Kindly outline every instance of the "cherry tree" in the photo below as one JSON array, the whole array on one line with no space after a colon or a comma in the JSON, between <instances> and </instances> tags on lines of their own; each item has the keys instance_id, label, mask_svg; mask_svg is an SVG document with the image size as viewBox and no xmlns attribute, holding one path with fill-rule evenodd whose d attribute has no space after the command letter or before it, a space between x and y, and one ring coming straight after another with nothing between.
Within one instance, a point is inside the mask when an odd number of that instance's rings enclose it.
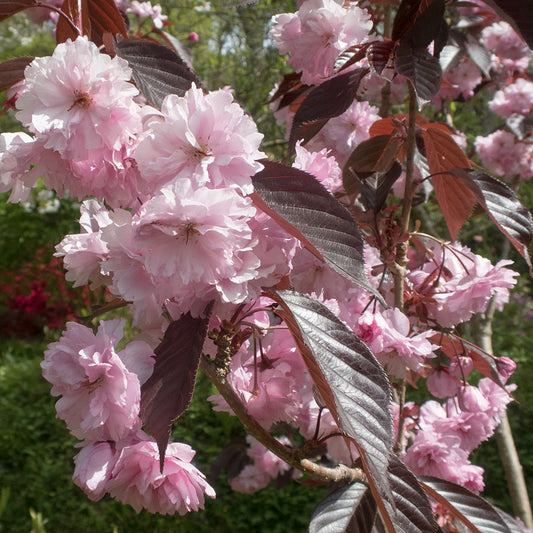
<instances>
[{"instance_id":1,"label":"cherry tree","mask_svg":"<svg viewBox=\"0 0 533 533\"><path fill-rule=\"evenodd\" d=\"M524 525L482 499L483 470L469 461L470 453L493 434L505 414L514 386L507 383L515 368L514 362L462 337L456 327L482 312L488 322L506 303L518 275L507 258L492 262L458 241L459 232L478 205L533 271L528 251L532 233L531 216L516 195L520 182L533 174L533 154L530 141L533 89L528 71L533 34L526 2L414 0L341 3L334 0L302 0L294 13L273 14L270 39L294 70L272 90L270 103L278 121L287 127L287 161L271 161L261 149L262 135L228 88L208 91L192 68L186 48L162 30L168 22L159 7L148 2L0 0L1 19L23 10L56 20L57 46L50 57L14 59L0 64L0 84L25 131L0 135L0 189L14 202L24 202L39 179L59 196L80 199L80 234L66 236L55 248L75 286L105 287L114 298L108 307L128 307L138 336L123 347L124 322L117 318L88 325L69 322L62 337L47 348L41 368L57 397L56 412L80 443L73 480L94 501L108 494L136 509L169 514L197 511L216 493L192 462L195 452L186 444L170 441L172 424L189 407L199 367L219 390L209 398L215 409L237 415L248 434L250 462L230 479L233 489L253 493L281 475L332 486L311 517L310 531L455 531L465 527L475 533L525 531ZM497 131L475 140L475 153L469 151L464 133L455 129L449 103L469 99L482 90L493 92L488 108L507 122ZM414 205L437 205L451 239L442 240L414 216ZM408 400L408 388L423 380L433 398L418 406ZM483 377L476 383L468 377L475 368ZM147 19L152 30L140 32ZM127 29L124 19L138 22ZM488 170L469 159L475 156Z\"/></svg>"}]
</instances>

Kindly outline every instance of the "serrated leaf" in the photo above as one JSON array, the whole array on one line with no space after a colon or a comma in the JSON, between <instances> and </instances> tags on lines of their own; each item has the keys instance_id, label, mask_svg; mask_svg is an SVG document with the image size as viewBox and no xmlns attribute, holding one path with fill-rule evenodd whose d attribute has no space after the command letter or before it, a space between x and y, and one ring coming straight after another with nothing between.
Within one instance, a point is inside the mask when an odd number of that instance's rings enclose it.
<instances>
[{"instance_id":1,"label":"serrated leaf","mask_svg":"<svg viewBox=\"0 0 533 533\"><path fill-rule=\"evenodd\" d=\"M29 8L33 7L37 4L37 0L0 0L0 21L4 20L13 15L19 12Z\"/></svg>"},{"instance_id":2,"label":"serrated leaf","mask_svg":"<svg viewBox=\"0 0 533 533\"><path fill-rule=\"evenodd\" d=\"M430 172L433 176L432 180L436 197L453 240L456 240L458 232L470 216L476 203L476 197L468 188L460 183L447 173L456 167L469 167L469 161L453 139L450 133L435 125L428 125L422 133L423 140Z\"/></svg>"},{"instance_id":3,"label":"serrated leaf","mask_svg":"<svg viewBox=\"0 0 533 533\"><path fill-rule=\"evenodd\" d=\"M176 94L182 97L194 82L198 88L202 85L199 79L186 63L174 51L167 47L151 41L130 39L118 42L115 47L118 56L128 61L133 73L133 78L139 90L151 104L159 109L165 97L169 94Z\"/></svg>"},{"instance_id":4,"label":"serrated leaf","mask_svg":"<svg viewBox=\"0 0 533 533\"><path fill-rule=\"evenodd\" d=\"M388 195L392 187L402 173L402 167L398 161L394 161L390 169L384 173L375 173L365 179L361 179L359 185L359 191L361 195L361 200L365 207L373 211L377 214L385 204Z\"/></svg>"},{"instance_id":5,"label":"serrated leaf","mask_svg":"<svg viewBox=\"0 0 533 533\"><path fill-rule=\"evenodd\" d=\"M422 487L415 476L397 456L391 454L389 468L389 472L391 487L396 508L394 516L394 524L398 533L435 533L437 528L437 524L434 519L431 505Z\"/></svg>"},{"instance_id":6,"label":"serrated leaf","mask_svg":"<svg viewBox=\"0 0 533 533\"><path fill-rule=\"evenodd\" d=\"M362 79L369 72L369 68L360 68L336 76L313 88L305 98L296 112L294 117L289 140L289 149L292 154L297 141L302 140L305 144L318 132L329 119L341 115L353 102ZM315 123L319 129L311 127Z\"/></svg>"},{"instance_id":7,"label":"serrated leaf","mask_svg":"<svg viewBox=\"0 0 533 533\"><path fill-rule=\"evenodd\" d=\"M527 529L514 518L509 515L500 509L495 506L495 509L498 513L503 521L504 521L511 531L511 533L528 533L529 530Z\"/></svg>"},{"instance_id":8,"label":"serrated leaf","mask_svg":"<svg viewBox=\"0 0 533 533\"><path fill-rule=\"evenodd\" d=\"M0 92L5 91L20 81L24 79L25 68L33 61L34 57L32 56L23 56L0 63Z\"/></svg>"},{"instance_id":9,"label":"serrated leaf","mask_svg":"<svg viewBox=\"0 0 533 533\"><path fill-rule=\"evenodd\" d=\"M370 64L379 75L381 75L383 71L391 61L395 44L392 40L385 40L383 41L378 41L371 43L368 48L366 56Z\"/></svg>"},{"instance_id":10,"label":"serrated leaf","mask_svg":"<svg viewBox=\"0 0 533 533\"><path fill-rule=\"evenodd\" d=\"M441 70L439 60L433 56L424 48L415 49L401 44L396 50L394 63L396 72L404 76L411 81L419 98L424 101L429 101L436 95L440 88L441 82Z\"/></svg>"},{"instance_id":11,"label":"serrated leaf","mask_svg":"<svg viewBox=\"0 0 533 533\"><path fill-rule=\"evenodd\" d=\"M334 68L335 73L341 72L343 70L356 63L365 57L365 53L368 48L372 43L364 43L351 46L342 52L337 57L335 61Z\"/></svg>"},{"instance_id":12,"label":"serrated leaf","mask_svg":"<svg viewBox=\"0 0 533 533\"><path fill-rule=\"evenodd\" d=\"M508 238L511 243L525 259L533 276L533 270L528 250L532 240L533 230L533 224L531 214L521 203L512 189L502 182L491 176L482 172L458 167L451 172L465 186L472 192L476 199L503 234Z\"/></svg>"},{"instance_id":13,"label":"serrated leaf","mask_svg":"<svg viewBox=\"0 0 533 533\"><path fill-rule=\"evenodd\" d=\"M312 379L343 435L352 439L358 450L376 502L381 511L389 514L384 507L384 499L394 508L387 472L393 439L392 420L390 409L391 393L389 382L384 370L365 344L323 304L305 295L289 291L280 291L271 295L282 307L282 311L278 311L286 323L299 347Z\"/></svg>"},{"instance_id":14,"label":"serrated leaf","mask_svg":"<svg viewBox=\"0 0 533 533\"><path fill-rule=\"evenodd\" d=\"M462 49L457 46L453 45L445 45L439 56L439 61L442 72L452 68L456 67L459 63L464 53Z\"/></svg>"},{"instance_id":15,"label":"serrated leaf","mask_svg":"<svg viewBox=\"0 0 533 533\"><path fill-rule=\"evenodd\" d=\"M456 519L462 522L474 533L511 533L509 528L502 519L496 509L484 499L461 486L445 480L434 477L426 476L421 476L420 480L424 489L429 496L431 498L438 502L448 509Z\"/></svg>"},{"instance_id":16,"label":"serrated leaf","mask_svg":"<svg viewBox=\"0 0 533 533\"><path fill-rule=\"evenodd\" d=\"M370 533L373 527L377 510L375 501L368 487L360 483L355 483L334 490L322 500L314 510L309 527L309 533Z\"/></svg>"},{"instance_id":17,"label":"serrated leaf","mask_svg":"<svg viewBox=\"0 0 533 533\"><path fill-rule=\"evenodd\" d=\"M519 34L521 34L531 50L533 48L533 12L531 8L531 4L529 0L484 0L484 2L490 6L505 20L511 24Z\"/></svg>"},{"instance_id":18,"label":"serrated leaf","mask_svg":"<svg viewBox=\"0 0 533 533\"><path fill-rule=\"evenodd\" d=\"M159 451L161 472L163 468L166 448L170 437L172 423L187 410L192 398L201 353L207 332L210 310L210 305L206 311L207 317L201 318L193 318L188 312L168 326L162 341L154 351L156 355L155 365L152 375L141 387L141 396L140 415L146 430L156 440Z\"/></svg>"},{"instance_id":19,"label":"serrated leaf","mask_svg":"<svg viewBox=\"0 0 533 533\"><path fill-rule=\"evenodd\" d=\"M252 179L256 193L252 198L255 204L269 215L289 233L298 239L318 258L325 261L342 276L372 293L383 303L383 298L368 281L364 266L363 238L355 220L346 208L339 203L318 181L315 177L303 171L278 163L265 161L263 170L256 174Z\"/></svg>"}]
</instances>

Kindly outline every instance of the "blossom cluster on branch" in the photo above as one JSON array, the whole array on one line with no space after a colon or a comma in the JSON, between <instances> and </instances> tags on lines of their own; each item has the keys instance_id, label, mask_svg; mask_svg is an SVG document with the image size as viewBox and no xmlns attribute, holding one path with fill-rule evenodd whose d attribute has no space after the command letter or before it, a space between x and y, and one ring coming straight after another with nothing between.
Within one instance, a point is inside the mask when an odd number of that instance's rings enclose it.
<instances>
[{"instance_id":1,"label":"blossom cluster on branch","mask_svg":"<svg viewBox=\"0 0 533 533\"><path fill-rule=\"evenodd\" d=\"M10 202L24 202L39 179L59 196L80 199L80 233L66 236L55 248L75 286L106 287L119 306L129 306L138 337L124 345L122 320L102 320L95 330L71 321L59 341L49 345L42 365L44 377L52 384L57 413L80 443L73 480L95 501L107 493L132 507L165 514L196 512L215 491L191 462L195 453L188 445L169 441L172 422L189 407L198 367L206 368L220 392L209 398L215 409L238 415L249 433L249 464L230 480L234 489L252 493L279 476L314 475L325 483L341 472L359 494L353 501L353 513L361 512L364 493L387 527L429 509L418 532L436 530L428 498L435 496L434 477L457 495L466 488L474 502L484 486L481 468L470 463L469 454L493 433L511 400L513 361L486 352L459 336L455 328L476 314L503 308L517 279L508 259L493 263L459 242L457 234L478 203L531 266L527 250L533 231L530 216L509 186L473 167L466 155L464 134L417 112L417 106L429 105L445 114L452 101L472 99L486 82L494 93L489 108L507 122L505 127L475 142L480 162L503 177L529 179L533 172L530 143L533 85L525 71L531 52L512 27L481 2L445 11L444 1L421 2L402 0L397 8L328 0L303 0L296 12L273 15L270 38L294 70L272 92L271 105L280 124L285 124L292 164L270 162L261 148L262 135L228 88L207 91L178 50L140 38L141 19L152 20L154 36L168 23L159 6L136 2L106 3L107 33L69 35L77 21L57 30L58 44L52 56L32 59L8 88L19 120L28 131L0 136L0 191L11 191ZM437 202L452 239L443 240L410 222L413 201ZM406 398L407 387L425 379L432 398L418 407ZM128 36L119 9L138 18L139 33ZM416 494L402 516L398 510L402 483ZM436 498L458 521L470 520L467 512ZM470 377L473 368L485 376L475 385ZM108 33L123 34L114 43ZM66 12L55 11L65 24ZM147 56L153 68L138 59Z\"/></svg>"}]
</instances>

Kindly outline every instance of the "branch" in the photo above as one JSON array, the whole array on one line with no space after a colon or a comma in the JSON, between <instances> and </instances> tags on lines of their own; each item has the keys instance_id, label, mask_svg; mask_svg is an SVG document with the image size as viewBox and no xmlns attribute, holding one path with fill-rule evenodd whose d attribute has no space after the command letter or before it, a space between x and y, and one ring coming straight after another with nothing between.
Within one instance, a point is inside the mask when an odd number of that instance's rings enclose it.
<instances>
[{"instance_id":1,"label":"branch","mask_svg":"<svg viewBox=\"0 0 533 533\"><path fill-rule=\"evenodd\" d=\"M246 408L224 376L221 376L214 362L204 355L200 361L200 366L204 372L224 398L242 424L247 433L253 437L288 464L293 467L313 477L323 481L335 483L347 483L361 482L366 483L366 477L361 470L348 467L342 464L332 468L317 464L302 456L300 450L287 447L280 442L266 430L252 417L248 414Z\"/></svg>"}]
</instances>

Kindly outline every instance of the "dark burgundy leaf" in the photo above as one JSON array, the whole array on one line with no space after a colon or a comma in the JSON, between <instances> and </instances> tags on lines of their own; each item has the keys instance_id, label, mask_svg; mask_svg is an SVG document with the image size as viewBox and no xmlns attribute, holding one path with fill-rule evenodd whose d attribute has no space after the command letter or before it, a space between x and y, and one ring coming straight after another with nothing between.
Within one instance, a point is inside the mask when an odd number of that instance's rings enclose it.
<instances>
[{"instance_id":1,"label":"dark burgundy leaf","mask_svg":"<svg viewBox=\"0 0 533 533\"><path fill-rule=\"evenodd\" d=\"M500 509L495 507L495 509L498 513L503 521L504 521L511 531L513 533L528 533L529 530L525 528L524 524L521 524L515 519Z\"/></svg>"},{"instance_id":2,"label":"dark burgundy leaf","mask_svg":"<svg viewBox=\"0 0 533 533\"><path fill-rule=\"evenodd\" d=\"M0 0L0 21L4 20L13 15L19 12L32 7L36 5L37 0Z\"/></svg>"},{"instance_id":3,"label":"dark burgundy leaf","mask_svg":"<svg viewBox=\"0 0 533 533\"><path fill-rule=\"evenodd\" d=\"M309 141L329 119L341 115L353 103L361 81L365 75L369 72L369 68L360 68L334 77L322 83L313 89L305 98L295 114L289 141L289 150L293 153L297 140ZM316 131L313 129L302 132L302 127L315 123L320 124L320 128Z\"/></svg>"},{"instance_id":4,"label":"dark burgundy leaf","mask_svg":"<svg viewBox=\"0 0 533 533\"><path fill-rule=\"evenodd\" d=\"M443 23L445 25L443 18L444 16L445 4L444 0L433 0L429 5L418 14L411 29L402 38L402 40L408 42L411 47L415 49L420 48L425 48L432 43L442 30Z\"/></svg>"},{"instance_id":5,"label":"dark burgundy leaf","mask_svg":"<svg viewBox=\"0 0 533 533\"><path fill-rule=\"evenodd\" d=\"M533 12L530 0L482 0L487 4L496 10L496 11L502 18L510 23L523 37L529 47L533 49Z\"/></svg>"},{"instance_id":6,"label":"dark burgundy leaf","mask_svg":"<svg viewBox=\"0 0 533 533\"><path fill-rule=\"evenodd\" d=\"M394 455L391 455L389 467L389 472L391 487L396 508L396 513L392 515L394 518L394 523L397 533L435 533L437 528L437 524L434 519L431 505L423 489L414 474L412 474L402 461Z\"/></svg>"},{"instance_id":7,"label":"dark burgundy leaf","mask_svg":"<svg viewBox=\"0 0 533 533\"><path fill-rule=\"evenodd\" d=\"M511 533L511 531L494 507L485 500L462 486L435 477L423 476L420 480L424 489L429 497L433 499L449 509L453 516L458 520L462 522L474 533Z\"/></svg>"},{"instance_id":8,"label":"dark burgundy leaf","mask_svg":"<svg viewBox=\"0 0 533 533\"><path fill-rule=\"evenodd\" d=\"M383 71L391 61L395 44L393 41L387 40L382 41L378 41L371 43L367 51L367 59L376 72L381 75Z\"/></svg>"},{"instance_id":9,"label":"dark burgundy leaf","mask_svg":"<svg viewBox=\"0 0 533 533\"><path fill-rule=\"evenodd\" d=\"M193 58L191 50L188 46L185 45L174 36L164 31L161 30L157 32L174 50L183 61L188 65L192 65Z\"/></svg>"},{"instance_id":10,"label":"dark burgundy leaf","mask_svg":"<svg viewBox=\"0 0 533 533\"><path fill-rule=\"evenodd\" d=\"M56 28L56 39L57 43L62 43L67 41L68 39L75 40L79 34L91 36L91 21L90 21L88 5L89 0L81 0L81 3L76 0L64 0L60 10L70 19L70 23L62 14L59 18ZM81 4L81 12L78 10Z\"/></svg>"},{"instance_id":11,"label":"dark burgundy leaf","mask_svg":"<svg viewBox=\"0 0 533 533\"><path fill-rule=\"evenodd\" d=\"M210 306L206 310L207 318L193 318L189 312L169 325L162 341L155 350L156 358L153 373L141 388L141 401L140 414L147 432L153 436L157 443L159 451L161 472L163 469L165 453L171 430L172 422L187 410L191 400L194 389L199 360L207 332L210 310Z\"/></svg>"},{"instance_id":12,"label":"dark burgundy leaf","mask_svg":"<svg viewBox=\"0 0 533 533\"><path fill-rule=\"evenodd\" d=\"M533 225L531 214L521 203L512 189L502 182L491 176L482 172L458 167L451 172L474 194L476 199L496 225L524 258L533 274L533 270L528 250L532 239Z\"/></svg>"},{"instance_id":13,"label":"dark burgundy leaf","mask_svg":"<svg viewBox=\"0 0 533 533\"><path fill-rule=\"evenodd\" d=\"M34 57L30 56L23 56L0 63L0 92L5 91L20 81L24 79L25 68L33 61Z\"/></svg>"},{"instance_id":14,"label":"dark burgundy leaf","mask_svg":"<svg viewBox=\"0 0 533 533\"><path fill-rule=\"evenodd\" d=\"M253 177L253 181L256 193L253 197L254 203L278 222L284 229L297 238L316 256L325 261L342 276L371 292L383 303L382 297L368 281L364 266L363 239L356 222L351 215L318 181L315 177L303 171L278 163L265 161L263 170Z\"/></svg>"},{"instance_id":15,"label":"dark burgundy leaf","mask_svg":"<svg viewBox=\"0 0 533 533\"><path fill-rule=\"evenodd\" d=\"M279 313L285 321L302 352L303 357L314 383L343 434L353 440L359 452L376 502L381 511L387 513L382 500L388 500L390 507L394 508L387 472L393 439L391 414L390 409L391 394L389 382L384 370L365 344L323 304L305 295L289 291L280 291L272 296L283 308Z\"/></svg>"},{"instance_id":16,"label":"dark burgundy leaf","mask_svg":"<svg viewBox=\"0 0 533 533\"><path fill-rule=\"evenodd\" d=\"M396 50L395 59L395 69L397 73L403 75L411 81L419 98L424 101L430 101L440 89L441 81L441 69L438 59L431 55L425 48L417 49L401 44Z\"/></svg>"},{"instance_id":17,"label":"dark burgundy leaf","mask_svg":"<svg viewBox=\"0 0 533 533\"><path fill-rule=\"evenodd\" d=\"M82 10L81 14L78 12L79 0L65 0L61 8L63 12L67 14L77 27L82 30L82 33L89 36L91 40L98 46L104 44L104 34L108 33L113 36L120 35L126 37L127 33L124 21L122 16L114 1L115 0L81 0L81 6ZM69 38L73 40L77 38L77 33L67 21L64 17L60 16L58 22L56 33L56 39L58 43L64 42Z\"/></svg>"},{"instance_id":18,"label":"dark burgundy leaf","mask_svg":"<svg viewBox=\"0 0 533 533\"><path fill-rule=\"evenodd\" d=\"M422 0L402 0L397 12L393 23L392 36L392 41L398 41L406 34L410 31L416 19L417 14L422 3Z\"/></svg>"},{"instance_id":19,"label":"dark burgundy leaf","mask_svg":"<svg viewBox=\"0 0 533 533\"><path fill-rule=\"evenodd\" d=\"M359 190L361 194L361 199L366 208L378 213L382 208L393 185L400 176L402 172L402 167L398 161L394 161L390 169L384 173L375 173L365 179L359 181Z\"/></svg>"},{"instance_id":20,"label":"dark burgundy leaf","mask_svg":"<svg viewBox=\"0 0 533 533\"><path fill-rule=\"evenodd\" d=\"M364 43L351 46L342 52L337 57L335 61L334 68L334 72L338 73L361 60L364 58L367 50L373 43Z\"/></svg>"},{"instance_id":21,"label":"dark burgundy leaf","mask_svg":"<svg viewBox=\"0 0 533 533\"><path fill-rule=\"evenodd\" d=\"M342 487L337 488L318 504L313 513L309 527L309 533L371 533L374 524L376 513L376 504L368 487L360 483L356 483Z\"/></svg>"},{"instance_id":22,"label":"dark burgundy leaf","mask_svg":"<svg viewBox=\"0 0 533 533\"><path fill-rule=\"evenodd\" d=\"M174 51L167 47L151 41L130 39L121 41L116 44L116 51L117 55L128 61L133 73L133 78L140 91L152 105L160 109L163 99L169 94L176 94L182 97L194 82L198 88L202 84L196 75L183 60Z\"/></svg>"}]
</instances>

